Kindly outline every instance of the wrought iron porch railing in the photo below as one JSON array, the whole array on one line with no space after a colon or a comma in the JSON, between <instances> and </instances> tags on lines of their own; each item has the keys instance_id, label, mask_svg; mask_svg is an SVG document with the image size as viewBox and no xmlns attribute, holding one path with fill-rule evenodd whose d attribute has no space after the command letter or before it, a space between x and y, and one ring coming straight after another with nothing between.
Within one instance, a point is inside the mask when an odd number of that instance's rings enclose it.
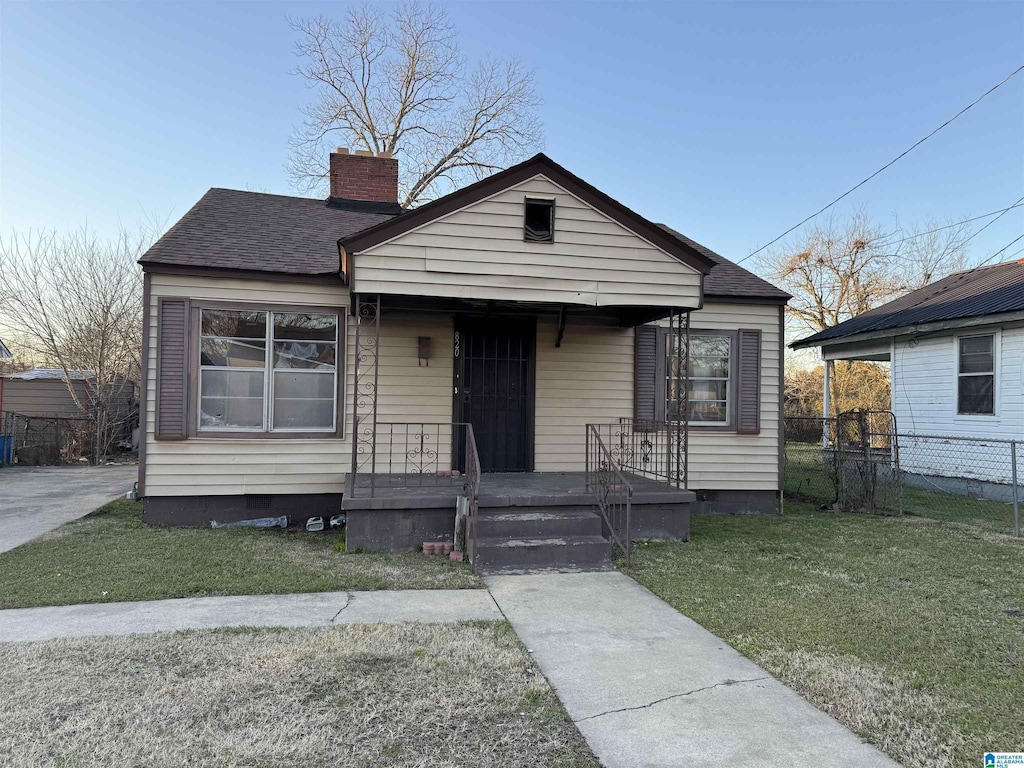
<instances>
[{"instance_id":1,"label":"wrought iron porch railing","mask_svg":"<svg viewBox=\"0 0 1024 768\"><path fill-rule=\"evenodd\" d=\"M383 423L377 422L373 442L365 441L359 444L357 451L367 453L354 462L349 492L355 496L373 496L378 489L395 488L462 487L467 479L460 470L452 468L462 463L461 458L468 455L468 445L472 438L470 425L466 423L434 422Z\"/></svg>"},{"instance_id":2,"label":"wrought iron porch railing","mask_svg":"<svg viewBox=\"0 0 1024 768\"><path fill-rule=\"evenodd\" d=\"M685 442L686 426L675 422L631 419L623 417L616 423L587 425L597 431L611 455L625 473L664 482L679 488L687 487L687 454Z\"/></svg>"},{"instance_id":3,"label":"wrought iron porch railing","mask_svg":"<svg viewBox=\"0 0 1024 768\"><path fill-rule=\"evenodd\" d=\"M585 474L587 490L595 496L604 524L614 543L623 554L627 567L631 561L632 538L631 533L631 505L633 489L611 451L602 438L597 425L588 425L586 445L586 469Z\"/></svg>"},{"instance_id":4,"label":"wrought iron porch railing","mask_svg":"<svg viewBox=\"0 0 1024 768\"><path fill-rule=\"evenodd\" d=\"M481 466L473 428L471 424L466 424L464 452L466 469L464 491L466 501L465 552L471 564L475 562L477 530L477 517L481 476Z\"/></svg>"}]
</instances>

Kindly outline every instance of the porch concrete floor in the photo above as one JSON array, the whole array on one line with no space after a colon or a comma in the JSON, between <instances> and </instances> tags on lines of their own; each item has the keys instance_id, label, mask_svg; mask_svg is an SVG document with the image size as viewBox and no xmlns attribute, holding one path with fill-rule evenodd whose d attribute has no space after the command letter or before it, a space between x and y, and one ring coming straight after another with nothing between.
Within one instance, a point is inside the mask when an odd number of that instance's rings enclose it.
<instances>
[{"instance_id":1,"label":"porch concrete floor","mask_svg":"<svg viewBox=\"0 0 1024 768\"><path fill-rule=\"evenodd\" d=\"M532 472L528 473L485 473L481 475L480 492L480 505L484 507L576 505L594 505L594 496L586 490L586 477L584 472ZM405 508L426 509L454 507L456 497L462 492L463 478L435 478L431 474L414 480L425 484L384 485L385 479L374 488L374 496L370 498L368 489L346 492L343 502L343 509L394 509ZM664 482L629 473L627 477L633 489L633 502L638 504L653 503L692 503L696 498L692 491L672 488Z\"/></svg>"},{"instance_id":2,"label":"porch concrete floor","mask_svg":"<svg viewBox=\"0 0 1024 768\"><path fill-rule=\"evenodd\" d=\"M532 654L602 765L608 768L720 765L766 768L811 765L832 768L898 767L898 765L723 642L620 572L494 576L485 579L498 606Z\"/></svg>"}]
</instances>

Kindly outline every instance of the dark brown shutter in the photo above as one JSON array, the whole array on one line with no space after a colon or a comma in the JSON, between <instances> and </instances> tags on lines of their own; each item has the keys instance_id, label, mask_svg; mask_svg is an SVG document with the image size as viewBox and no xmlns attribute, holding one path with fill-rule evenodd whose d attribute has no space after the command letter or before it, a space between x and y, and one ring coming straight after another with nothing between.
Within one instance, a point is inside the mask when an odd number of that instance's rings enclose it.
<instances>
[{"instance_id":1,"label":"dark brown shutter","mask_svg":"<svg viewBox=\"0 0 1024 768\"><path fill-rule=\"evenodd\" d=\"M760 414L761 332L755 329L740 329L738 333L737 432L741 434L758 434L760 430L759 418Z\"/></svg>"},{"instance_id":2,"label":"dark brown shutter","mask_svg":"<svg viewBox=\"0 0 1024 768\"><path fill-rule=\"evenodd\" d=\"M187 299L163 298L159 300L157 326L155 427L155 437L160 440L182 440L187 438L188 343L188 327L189 303Z\"/></svg>"},{"instance_id":3,"label":"dark brown shutter","mask_svg":"<svg viewBox=\"0 0 1024 768\"><path fill-rule=\"evenodd\" d=\"M634 418L638 420L655 420L656 414L658 327L642 325L635 328L634 389Z\"/></svg>"}]
</instances>

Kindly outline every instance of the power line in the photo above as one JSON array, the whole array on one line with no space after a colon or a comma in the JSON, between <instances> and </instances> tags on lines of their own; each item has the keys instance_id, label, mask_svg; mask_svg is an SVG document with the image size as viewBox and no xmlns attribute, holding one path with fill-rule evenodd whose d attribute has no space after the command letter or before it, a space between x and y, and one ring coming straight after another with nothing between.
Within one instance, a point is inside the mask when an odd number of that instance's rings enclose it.
<instances>
[{"instance_id":1,"label":"power line","mask_svg":"<svg viewBox=\"0 0 1024 768\"><path fill-rule=\"evenodd\" d=\"M879 244L877 248L884 248L896 245L897 246L907 241L972 222L994 216L1000 217L1005 213L1016 208L1024 206L1024 196L1014 204L1006 208L997 210L992 212L963 220L930 230L909 235L898 240ZM996 220L993 220L977 231L980 232ZM968 241L978 233L976 232L969 237Z\"/></svg>"},{"instance_id":2,"label":"power line","mask_svg":"<svg viewBox=\"0 0 1024 768\"><path fill-rule=\"evenodd\" d=\"M963 244L964 246L979 234L994 223L1006 213L1006 211L1004 211L987 223L965 240ZM1019 205L1024 201L1024 196L1022 196L1009 210Z\"/></svg>"},{"instance_id":3,"label":"power line","mask_svg":"<svg viewBox=\"0 0 1024 768\"><path fill-rule=\"evenodd\" d=\"M1008 249L1016 243L1024 238L1024 232L1001 249L977 265L977 268L985 265L997 256Z\"/></svg>"},{"instance_id":4,"label":"power line","mask_svg":"<svg viewBox=\"0 0 1024 768\"><path fill-rule=\"evenodd\" d=\"M916 142L906 150L870 175L817 211L790 228L774 239L735 263L740 264L778 241L812 219L824 212L884 171L936 134L1024 69L1023 64L999 82L930 133Z\"/></svg>"}]
</instances>

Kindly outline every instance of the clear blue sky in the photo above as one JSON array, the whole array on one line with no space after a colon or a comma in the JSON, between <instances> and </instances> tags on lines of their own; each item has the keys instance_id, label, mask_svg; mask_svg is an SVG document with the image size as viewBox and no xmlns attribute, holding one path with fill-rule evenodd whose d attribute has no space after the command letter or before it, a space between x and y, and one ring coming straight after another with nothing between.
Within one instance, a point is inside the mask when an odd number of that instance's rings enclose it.
<instances>
[{"instance_id":1,"label":"clear blue sky","mask_svg":"<svg viewBox=\"0 0 1024 768\"><path fill-rule=\"evenodd\" d=\"M537 71L548 155L652 220L664 221L735 260L768 241L901 152L1024 62L1024 2L850 2L736 2L652 4L488 2L447 5L469 55L516 54ZM211 185L291 194L284 171L288 137L309 92L288 72L296 65L286 16L344 13L345 4L272 3L30 2L0 1L0 215L2 231L89 224L105 233L148 214L177 220ZM1023 72L838 208L841 215L860 203L881 221L973 216L1002 208L1024 195L1024 79ZM1024 208L1010 212L971 243L976 260L990 255L1024 231Z\"/></svg>"}]
</instances>

